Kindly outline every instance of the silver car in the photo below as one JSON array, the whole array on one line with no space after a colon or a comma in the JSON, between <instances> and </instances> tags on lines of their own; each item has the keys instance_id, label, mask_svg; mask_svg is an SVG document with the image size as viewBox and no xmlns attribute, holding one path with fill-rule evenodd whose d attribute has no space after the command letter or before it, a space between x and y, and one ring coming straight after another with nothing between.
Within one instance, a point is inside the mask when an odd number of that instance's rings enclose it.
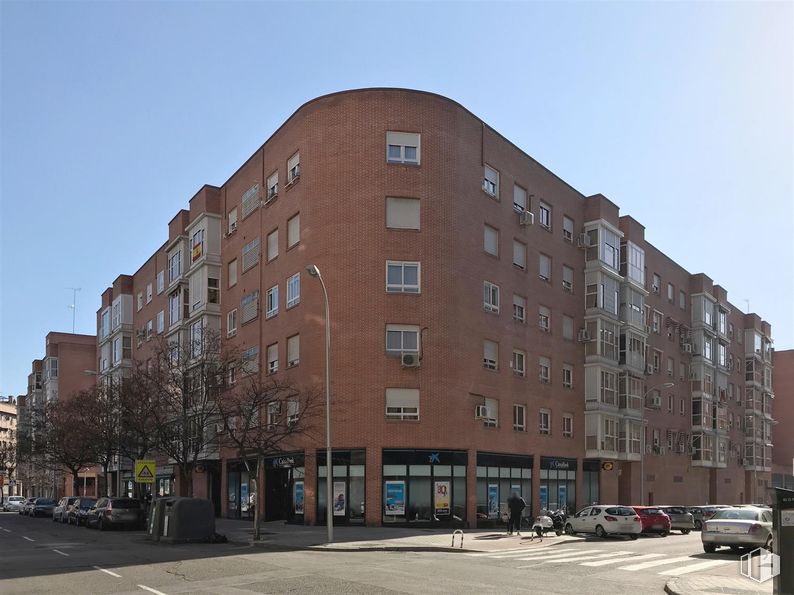
<instances>
[{"instance_id":1,"label":"silver car","mask_svg":"<svg viewBox=\"0 0 794 595\"><path fill-rule=\"evenodd\" d=\"M671 522L671 530L678 530L685 535L689 533L694 527L694 519L692 514L684 506L659 506L658 508L667 514Z\"/></svg>"},{"instance_id":2,"label":"silver car","mask_svg":"<svg viewBox=\"0 0 794 595\"><path fill-rule=\"evenodd\" d=\"M771 551L773 547L772 524L772 514L770 509L747 507L740 508L729 508L718 510L712 518L703 523L701 535L704 552L713 554L719 546L729 546L733 551L738 551L744 547L752 548L763 547Z\"/></svg>"},{"instance_id":3,"label":"silver car","mask_svg":"<svg viewBox=\"0 0 794 595\"><path fill-rule=\"evenodd\" d=\"M2 509L6 512L19 512L22 506L24 505L26 498L22 496L9 496L5 501Z\"/></svg>"}]
</instances>

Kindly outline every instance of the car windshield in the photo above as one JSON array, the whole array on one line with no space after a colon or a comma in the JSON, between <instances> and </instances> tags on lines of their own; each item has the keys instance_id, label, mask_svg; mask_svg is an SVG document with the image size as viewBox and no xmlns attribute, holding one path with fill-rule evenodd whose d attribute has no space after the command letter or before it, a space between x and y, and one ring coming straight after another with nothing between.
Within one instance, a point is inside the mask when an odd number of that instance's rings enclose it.
<instances>
[{"instance_id":1,"label":"car windshield","mask_svg":"<svg viewBox=\"0 0 794 595\"><path fill-rule=\"evenodd\" d=\"M642 510L643 514L652 515L658 515L663 513L660 509L644 509L646 510Z\"/></svg>"},{"instance_id":2,"label":"car windshield","mask_svg":"<svg viewBox=\"0 0 794 595\"><path fill-rule=\"evenodd\" d=\"M112 500L111 503L113 508L123 509L127 509L140 508L140 502L136 500L130 499L121 499L117 500Z\"/></svg>"},{"instance_id":3,"label":"car windshield","mask_svg":"<svg viewBox=\"0 0 794 595\"><path fill-rule=\"evenodd\" d=\"M743 509L723 509L716 512L716 513L712 518L712 520L750 520L755 521L759 520L759 513L753 510Z\"/></svg>"},{"instance_id":4,"label":"car windshield","mask_svg":"<svg viewBox=\"0 0 794 595\"><path fill-rule=\"evenodd\" d=\"M630 508L626 507L615 507L606 509L606 513L611 515L618 516L633 516L636 514L634 510Z\"/></svg>"},{"instance_id":5,"label":"car windshield","mask_svg":"<svg viewBox=\"0 0 794 595\"><path fill-rule=\"evenodd\" d=\"M80 508L84 508L87 509L92 507L96 501L95 499L88 498L85 498L81 499L79 504Z\"/></svg>"},{"instance_id":6,"label":"car windshield","mask_svg":"<svg viewBox=\"0 0 794 595\"><path fill-rule=\"evenodd\" d=\"M36 500L35 504L38 505L48 505L55 504L55 501L50 499L42 498L40 498Z\"/></svg>"}]
</instances>

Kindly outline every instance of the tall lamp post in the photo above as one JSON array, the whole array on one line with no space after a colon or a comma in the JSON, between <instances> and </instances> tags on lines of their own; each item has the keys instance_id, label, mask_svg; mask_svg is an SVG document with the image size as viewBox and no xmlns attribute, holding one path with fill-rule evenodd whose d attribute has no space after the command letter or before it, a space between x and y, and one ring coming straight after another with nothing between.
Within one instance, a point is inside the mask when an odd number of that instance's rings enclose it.
<instances>
[{"instance_id":1,"label":"tall lamp post","mask_svg":"<svg viewBox=\"0 0 794 595\"><path fill-rule=\"evenodd\" d=\"M316 265L311 264L306 268L309 275L319 280L323 292L325 312L325 389L326 411L326 505L327 527L327 543L333 543L333 515L332 488L333 472L331 442L330 392L330 323L329 304L327 290L319 269Z\"/></svg>"},{"instance_id":2,"label":"tall lamp post","mask_svg":"<svg viewBox=\"0 0 794 595\"><path fill-rule=\"evenodd\" d=\"M645 477L644 470L644 460L646 453L646 429L645 418L643 414L642 438L641 459L641 466L640 470L641 476L641 499L640 501L641 505L645 505L644 478ZM643 412L645 407L645 400L650 393L660 388L672 388L676 384L673 382L668 382L654 386L646 390L642 398Z\"/></svg>"}]
</instances>

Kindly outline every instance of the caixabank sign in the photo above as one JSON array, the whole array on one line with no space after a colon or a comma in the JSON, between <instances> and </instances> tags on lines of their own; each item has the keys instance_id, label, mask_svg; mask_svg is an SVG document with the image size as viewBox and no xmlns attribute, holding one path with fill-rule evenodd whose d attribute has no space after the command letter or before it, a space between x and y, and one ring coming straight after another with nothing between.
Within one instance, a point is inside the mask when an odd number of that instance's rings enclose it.
<instances>
[{"instance_id":1,"label":"caixabank sign","mask_svg":"<svg viewBox=\"0 0 794 595\"><path fill-rule=\"evenodd\" d=\"M740 570L742 575L755 581L761 583L765 582L780 574L780 557L764 548L758 548L742 556Z\"/></svg>"}]
</instances>

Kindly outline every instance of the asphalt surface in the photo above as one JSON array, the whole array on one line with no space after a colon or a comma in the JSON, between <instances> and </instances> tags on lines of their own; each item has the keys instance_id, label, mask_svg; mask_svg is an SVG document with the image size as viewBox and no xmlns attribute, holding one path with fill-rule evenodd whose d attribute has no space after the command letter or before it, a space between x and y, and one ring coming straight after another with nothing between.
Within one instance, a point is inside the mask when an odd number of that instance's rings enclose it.
<instances>
[{"instance_id":1,"label":"asphalt surface","mask_svg":"<svg viewBox=\"0 0 794 595\"><path fill-rule=\"evenodd\" d=\"M221 544L168 545L150 543L141 531L100 531L57 524L48 519L32 519L12 513L0 513L0 594L73 593L235 594L264 593L490 593L614 594L662 593L667 580L673 576L696 576L700 574L735 576L738 572L738 556L730 553L707 555L702 552L699 533L661 537L642 537L634 542L620 537L606 540L566 536L547 538L549 546L527 552L521 550L521 538L504 536L507 551L479 554L460 552L387 552L283 551L233 543Z\"/></svg>"}]
</instances>

